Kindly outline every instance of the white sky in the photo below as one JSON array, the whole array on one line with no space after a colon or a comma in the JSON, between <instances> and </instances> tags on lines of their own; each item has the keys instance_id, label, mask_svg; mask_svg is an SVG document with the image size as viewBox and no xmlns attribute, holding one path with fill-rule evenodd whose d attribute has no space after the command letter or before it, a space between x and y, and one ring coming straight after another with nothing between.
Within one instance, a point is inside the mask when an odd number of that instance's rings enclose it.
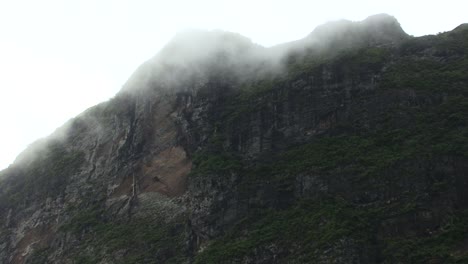
<instances>
[{"instance_id":1,"label":"white sky","mask_svg":"<svg viewBox=\"0 0 468 264\"><path fill-rule=\"evenodd\" d=\"M361 20L372 14L387 13L396 17L406 32L416 36L441 32L450 30L462 23L468 22L468 0L424 1L397 0L387 1L371 0L340 1L336 0L313 1L238 0L231 1L213 0L184 1L178 0L153 1L149 0L0 0L0 169L7 167L21 151L38 138L46 136L69 119L91 106L112 97L135 69L143 62L153 56L177 31L188 28L211 29L220 29L237 32L264 46L268 46L301 38L311 32L317 25L336 19Z\"/></svg>"}]
</instances>

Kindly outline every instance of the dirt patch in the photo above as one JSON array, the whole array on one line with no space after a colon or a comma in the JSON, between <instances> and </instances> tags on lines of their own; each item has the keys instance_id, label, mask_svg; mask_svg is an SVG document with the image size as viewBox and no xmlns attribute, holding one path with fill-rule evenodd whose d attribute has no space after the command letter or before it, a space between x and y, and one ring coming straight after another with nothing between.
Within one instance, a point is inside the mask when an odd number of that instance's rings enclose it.
<instances>
[{"instance_id":1,"label":"dirt patch","mask_svg":"<svg viewBox=\"0 0 468 264\"><path fill-rule=\"evenodd\" d=\"M31 229L27 231L24 236L18 243L11 263L14 264L21 264L25 262L27 256L32 252L32 248L39 248L46 247L53 233L51 228L50 227L39 227Z\"/></svg>"},{"instance_id":2,"label":"dirt patch","mask_svg":"<svg viewBox=\"0 0 468 264\"><path fill-rule=\"evenodd\" d=\"M145 147L149 153L145 157L145 164L139 163L134 168L135 175L127 175L113 192L111 197L116 197L124 195L133 195L134 180L136 184L135 193L156 192L172 197L183 194L186 190L186 179L191 170L192 164L185 151L181 146L176 146L177 142L177 128L174 123L171 113L173 109L172 103L165 100L155 103L152 107L152 114L151 119L142 128L144 137L149 139Z\"/></svg>"},{"instance_id":3,"label":"dirt patch","mask_svg":"<svg viewBox=\"0 0 468 264\"><path fill-rule=\"evenodd\" d=\"M127 195L132 193L133 187L133 177L131 176L127 177L123 180L123 181L112 193L111 198L119 197L119 196L123 195Z\"/></svg>"},{"instance_id":4,"label":"dirt patch","mask_svg":"<svg viewBox=\"0 0 468 264\"><path fill-rule=\"evenodd\" d=\"M182 147L172 147L163 151L157 155L147 164L143 168L143 175L139 180L140 192L158 192L170 196L177 196L183 194L186 190L186 179L191 170L192 164Z\"/></svg>"}]
</instances>

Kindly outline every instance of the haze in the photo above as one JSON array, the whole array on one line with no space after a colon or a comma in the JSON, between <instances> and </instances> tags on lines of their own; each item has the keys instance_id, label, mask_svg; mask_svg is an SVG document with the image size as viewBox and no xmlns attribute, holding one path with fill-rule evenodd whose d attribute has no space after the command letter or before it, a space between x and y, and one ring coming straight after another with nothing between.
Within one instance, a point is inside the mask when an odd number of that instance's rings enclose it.
<instances>
[{"instance_id":1,"label":"haze","mask_svg":"<svg viewBox=\"0 0 468 264\"><path fill-rule=\"evenodd\" d=\"M190 28L209 30L220 29L239 33L264 46L269 46L302 38L308 34L318 25L337 19L361 20L373 14L387 13L396 17L408 34L418 36L451 30L460 24L468 21L466 14L468 3L462 0L456 1L330 1L222 1L218 0L190 1L135 1L113 0L91 1L87 0L75 1L54 0L34 1L7 1L0 2L0 165L0 169L7 167L21 151L38 138L46 136L66 121L94 104L108 99L116 93L135 69L146 60L155 55L178 31Z\"/></svg>"}]
</instances>

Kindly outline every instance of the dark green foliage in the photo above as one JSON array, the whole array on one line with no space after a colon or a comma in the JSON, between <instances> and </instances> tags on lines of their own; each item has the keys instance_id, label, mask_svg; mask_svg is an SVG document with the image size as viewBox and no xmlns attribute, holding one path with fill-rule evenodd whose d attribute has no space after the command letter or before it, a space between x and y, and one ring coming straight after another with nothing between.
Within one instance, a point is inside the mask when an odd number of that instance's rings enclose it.
<instances>
[{"instance_id":1,"label":"dark green foliage","mask_svg":"<svg viewBox=\"0 0 468 264\"><path fill-rule=\"evenodd\" d=\"M190 174L194 176L199 176L205 174L213 174L218 173L223 174L225 173L239 171L242 167L242 162L239 155L232 152L224 151L223 142L225 140L223 136L216 132L210 139L207 145L203 151L197 151L192 158L193 164L193 168Z\"/></svg>"},{"instance_id":2,"label":"dark green foliage","mask_svg":"<svg viewBox=\"0 0 468 264\"><path fill-rule=\"evenodd\" d=\"M466 73L468 70L468 59L464 58L458 58L449 63L432 57L422 58L417 58L410 57L400 59L385 72L382 78L382 88L390 88L409 89L434 91L457 92L466 92L466 88L468 84L468 77Z\"/></svg>"},{"instance_id":3,"label":"dark green foliage","mask_svg":"<svg viewBox=\"0 0 468 264\"><path fill-rule=\"evenodd\" d=\"M70 176L74 174L78 174L80 167L84 161L84 154L80 152L67 150L62 142L52 141L47 144L41 154L33 158L32 162L20 170L18 174L1 183L3 186L3 193L0 198L0 206L5 207L15 206L33 201L56 196L62 194Z\"/></svg>"},{"instance_id":4,"label":"dark green foliage","mask_svg":"<svg viewBox=\"0 0 468 264\"><path fill-rule=\"evenodd\" d=\"M346 135L320 138L309 144L294 148L282 155L281 162L274 165L274 171L284 171L290 173L296 173L313 169L326 171L346 168L361 174L375 174L392 166L398 161L412 159L423 156L428 157L447 155L456 155L468 157L468 108L468 98L461 96L449 97L439 106L428 108L401 108L397 111L404 111L409 115L414 116L413 124L404 128L397 128L391 127L391 120L389 126L385 126L385 116L381 122L385 130L379 130L363 135Z\"/></svg>"},{"instance_id":5,"label":"dark green foliage","mask_svg":"<svg viewBox=\"0 0 468 264\"><path fill-rule=\"evenodd\" d=\"M254 99L262 95L263 94L267 93L276 86L278 86L280 81L279 79L273 80L275 79L264 79L266 80L261 80L242 87L240 88L241 92L238 98L244 101L249 101L249 99Z\"/></svg>"},{"instance_id":6,"label":"dark green foliage","mask_svg":"<svg viewBox=\"0 0 468 264\"><path fill-rule=\"evenodd\" d=\"M84 203L69 210L71 217L60 227L59 231L72 234L79 239L79 244L72 250L71 254L75 263L98 263L100 260L112 258L114 263L151 263L156 260L161 261L167 261L167 263L179 263L187 257L187 250L185 242L187 238L186 222L187 220L185 215L173 216L171 221L167 221L148 216L149 217L136 217L129 219L122 217L109 216L105 209L96 202L88 201L89 206ZM114 256L122 256L114 259Z\"/></svg>"},{"instance_id":7,"label":"dark green foliage","mask_svg":"<svg viewBox=\"0 0 468 264\"><path fill-rule=\"evenodd\" d=\"M403 43L401 49L402 55L423 55L424 52L431 51L432 54L439 56L443 56L448 57L452 55L464 55L468 48L468 30L466 26L462 26L453 31L440 34L436 35L432 35L416 38L411 38Z\"/></svg>"},{"instance_id":8,"label":"dark green foliage","mask_svg":"<svg viewBox=\"0 0 468 264\"><path fill-rule=\"evenodd\" d=\"M61 230L67 232L71 232L74 234L78 234L86 232L102 223L103 219L102 214L103 216L103 210L96 206L89 209L85 208L80 210L77 210L70 220L61 226Z\"/></svg>"},{"instance_id":9,"label":"dark green foliage","mask_svg":"<svg viewBox=\"0 0 468 264\"><path fill-rule=\"evenodd\" d=\"M343 239L351 240L358 253L369 258L362 263L465 263L468 259L463 246L468 236L466 213L457 211L438 220L445 226L431 226L427 231L418 229L417 223L424 223L423 214L444 214L443 209L431 207L431 199L453 194L453 175L429 171L430 164L448 157L468 158L468 89L467 30L422 38L410 38L400 48L390 47L366 48L341 53L329 58L315 56L290 58L287 65L287 74L275 80L251 85L244 89L225 112L226 121L235 127L251 113L255 114L266 105L274 102L264 98L294 81L312 78L321 86L323 72L330 72L334 81L345 78L359 82L361 78L376 77L377 86L369 98L394 94L399 90L411 90L420 101L398 102L372 115L370 128L362 128L351 122L338 124L336 130L315 138L309 143L276 153L268 153L269 159L256 160L254 164L243 161L241 170L235 154L203 152L203 158L197 157L195 162L203 172L219 173L233 170L240 171L239 192L241 196L255 197L257 191L268 184L268 190L276 195L284 191L293 192L297 175L316 173L324 183L336 179L349 184L345 190L330 188L332 199L323 194L315 194L317 199L294 203L278 211L265 208L252 210L224 236L211 243L196 259L196 263L236 263L247 257L254 258L273 245L280 249L279 262L290 263L303 263L318 258ZM386 224L400 231L396 234L382 229ZM365 107L367 98L352 98ZM339 199L340 193L349 200ZM376 109L361 109L364 113ZM383 189L390 194L379 194ZM363 199L367 195L374 197Z\"/></svg>"},{"instance_id":10,"label":"dark green foliage","mask_svg":"<svg viewBox=\"0 0 468 264\"><path fill-rule=\"evenodd\" d=\"M403 43L400 52L403 56L390 65L389 69L385 71L382 77L382 87L387 88L410 89L431 91L436 92L458 93L467 94L468 80L468 59L466 55L468 51L468 30L459 30L434 36L428 36L420 38L413 38Z\"/></svg>"},{"instance_id":11,"label":"dark green foliage","mask_svg":"<svg viewBox=\"0 0 468 264\"><path fill-rule=\"evenodd\" d=\"M468 235L468 214L465 210L464 212L458 212L450 217L448 222L442 227L429 236L425 237L421 236L402 237L390 238L385 241L385 247L383 251L384 258L387 259L386 263L394 263L396 260L404 263L467 263L468 259L468 253L463 250L464 244Z\"/></svg>"},{"instance_id":12,"label":"dark green foliage","mask_svg":"<svg viewBox=\"0 0 468 264\"><path fill-rule=\"evenodd\" d=\"M418 121L416 129L417 134L415 137L414 141L429 147L431 151L437 154L452 155L456 155L468 157L468 98L464 96L456 96L448 98L438 107L430 111L422 112L418 114Z\"/></svg>"},{"instance_id":13,"label":"dark green foliage","mask_svg":"<svg viewBox=\"0 0 468 264\"><path fill-rule=\"evenodd\" d=\"M356 191L361 190L366 193L366 188L379 188L378 182L384 183L389 180L410 179L416 180L423 171L418 171L409 165L438 159L449 156L468 157L468 117L464 113L468 112L468 101L463 97L448 97L445 102L436 107L429 108L399 108L396 112L405 111L414 117L410 126L395 128L392 113L388 112L379 122L383 129L364 134L324 136L316 139L310 143L292 148L287 151L274 154L269 159L273 162L259 162L254 166L247 167L242 171L243 179L239 184L243 192L253 191L267 182L279 191L286 191L294 186L296 175L304 173L314 173L323 176L325 182L334 175L340 175L356 183ZM447 187L447 182L434 182L434 190L442 189ZM392 178L386 179L389 172L395 170L399 172L391 172Z\"/></svg>"},{"instance_id":14,"label":"dark green foliage","mask_svg":"<svg viewBox=\"0 0 468 264\"><path fill-rule=\"evenodd\" d=\"M116 263L148 263L156 260L165 261L165 263L179 263L187 257L187 249L185 243L187 232L185 229L185 218L181 217L170 222L140 218L122 222L114 220L105 220L103 216L96 217L99 213L99 211L92 212L84 211L71 219L68 225L63 228L62 231L85 232L81 237L81 244L78 250L74 250L75 254L74 260L78 263L95 263L104 258L108 258L120 252L125 252L122 257L112 260ZM93 251L86 251L87 247Z\"/></svg>"},{"instance_id":15,"label":"dark green foliage","mask_svg":"<svg viewBox=\"0 0 468 264\"><path fill-rule=\"evenodd\" d=\"M46 247L46 248L35 249L32 254L32 255L28 257L28 261L25 263L30 264L40 264L51 263L48 261L48 257L50 253L50 249Z\"/></svg>"},{"instance_id":16,"label":"dark green foliage","mask_svg":"<svg viewBox=\"0 0 468 264\"><path fill-rule=\"evenodd\" d=\"M335 67L339 66L345 69L347 74L352 75L356 75L365 74L371 72L379 72L385 64L390 58L391 54L391 50L387 48L370 47L366 48L353 51L348 51L342 54L333 61Z\"/></svg>"},{"instance_id":17,"label":"dark green foliage","mask_svg":"<svg viewBox=\"0 0 468 264\"><path fill-rule=\"evenodd\" d=\"M345 170L354 174L365 175L377 175L384 170L388 169L400 161L409 160L421 157L431 157L447 155L454 155L468 157L468 106L468 98L463 96L449 96L440 105L429 108L398 107L394 112L404 112L413 117L411 125L398 129L393 123L397 117L390 111L380 117L379 123L383 129L369 132L365 134L324 136L316 139L312 142L289 150L277 156L277 161L262 167L258 167L248 175L272 176L276 174L285 175L294 175L301 172L310 171L341 171ZM344 129L353 130L352 125ZM261 172L267 170L266 174Z\"/></svg>"},{"instance_id":18,"label":"dark green foliage","mask_svg":"<svg viewBox=\"0 0 468 264\"><path fill-rule=\"evenodd\" d=\"M235 260L239 261L248 256L254 254L254 250L267 247L273 244L285 252L281 262L287 263L310 260L318 257L321 251L333 245L340 239L346 238L355 241L356 245L367 242L370 238L368 233L371 221L365 211L354 207L343 200L337 199L326 199L322 201L302 201L288 209L279 211L269 210L262 210L251 213L249 217L241 221L224 237L214 242L202 253L197 256L195 263L221 263Z\"/></svg>"},{"instance_id":19,"label":"dark green foliage","mask_svg":"<svg viewBox=\"0 0 468 264\"><path fill-rule=\"evenodd\" d=\"M80 256L74 258L74 264L93 264L97 262L97 259L95 257L91 256L84 255L80 255Z\"/></svg>"},{"instance_id":20,"label":"dark green foliage","mask_svg":"<svg viewBox=\"0 0 468 264\"><path fill-rule=\"evenodd\" d=\"M154 255L157 255L158 251L164 251L168 261L172 258L183 256L184 250L183 246L184 228L183 223L177 222L167 224L163 222L154 222L150 220L135 220L129 223L120 223L122 224L111 223L105 224L96 228L98 237L100 237L101 243L106 243L109 251L113 251L121 249L128 249L129 243L134 251L129 257L142 259L150 258Z\"/></svg>"},{"instance_id":21,"label":"dark green foliage","mask_svg":"<svg viewBox=\"0 0 468 264\"><path fill-rule=\"evenodd\" d=\"M289 82L294 80L307 78L307 76L313 76L318 79L322 79L322 74L324 69L330 70L331 74L334 74L335 79L346 77L353 79L359 79L359 75L364 75L373 72L378 73L391 57L393 49L380 47L365 47L367 48L351 49L346 49L336 54L324 57L323 55L311 53L311 54L299 57L295 60L289 60L284 80Z\"/></svg>"},{"instance_id":22,"label":"dark green foliage","mask_svg":"<svg viewBox=\"0 0 468 264\"><path fill-rule=\"evenodd\" d=\"M193 157L194 168L192 171L192 175L200 175L208 173L226 173L232 171L236 171L242 168L240 159L232 154L227 153L223 152L223 153L212 154L208 154L202 153L198 154Z\"/></svg>"},{"instance_id":23,"label":"dark green foliage","mask_svg":"<svg viewBox=\"0 0 468 264\"><path fill-rule=\"evenodd\" d=\"M325 138L321 139L316 142L298 148L290 151L284 155L284 158L281 164L288 173L295 173L305 171L312 169L325 170L330 170L352 166L364 173L364 169L369 172L387 167L399 159L404 157L405 153L401 152L398 146L390 143L386 146L378 146L377 139L354 136L348 137L339 137Z\"/></svg>"}]
</instances>

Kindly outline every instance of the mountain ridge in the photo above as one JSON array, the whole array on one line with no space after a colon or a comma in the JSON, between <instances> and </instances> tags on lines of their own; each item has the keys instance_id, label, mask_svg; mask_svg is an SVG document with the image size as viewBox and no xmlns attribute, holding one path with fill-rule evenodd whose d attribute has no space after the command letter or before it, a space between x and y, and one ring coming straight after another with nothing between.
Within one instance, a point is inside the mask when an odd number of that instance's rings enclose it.
<instances>
[{"instance_id":1,"label":"mountain ridge","mask_svg":"<svg viewBox=\"0 0 468 264\"><path fill-rule=\"evenodd\" d=\"M468 33L463 28L434 36L415 38L407 36L393 17L380 14L362 22L338 22L351 27L372 29L350 31L351 45L344 45L340 37L331 39L330 46L315 48L306 38L287 47L258 49L281 53L278 69L255 57L248 66L242 65L242 54L238 55L237 35L226 34L236 42L227 49L227 56L213 59L213 54L195 54L188 63L180 57L173 61L170 43L166 62L160 63L158 55L144 64L113 99L88 109L57 132L59 136L49 138L31 159L8 167L0 183L0 263L364 263L441 263L466 261L468 252L462 249L468 235L466 225L468 155L467 84L466 74ZM208 42L223 52L225 32L199 34L200 43ZM375 31L385 26L391 37L375 35ZM249 41L240 36L240 49L250 49ZM195 70L188 67L194 62L201 63Z\"/></svg>"}]
</instances>

